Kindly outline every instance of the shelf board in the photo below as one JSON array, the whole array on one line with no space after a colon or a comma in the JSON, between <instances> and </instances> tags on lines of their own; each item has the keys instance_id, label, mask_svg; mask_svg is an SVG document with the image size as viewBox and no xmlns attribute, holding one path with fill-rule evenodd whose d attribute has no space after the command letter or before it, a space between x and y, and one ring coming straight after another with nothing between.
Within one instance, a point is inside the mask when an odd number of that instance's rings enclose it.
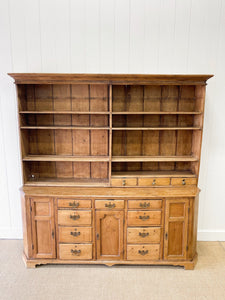
<instances>
[{"instance_id":1,"label":"shelf board","mask_svg":"<svg viewBox=\"0 0 225 300\"><path fill-rule=\"evenodd\" d=\"M126 171L124 172L112 172L112 178L123 177L198 177L190 171Z\"/></svg>"},{"instance_id":2,"label":"shelf board","mask_svg":"<svg viewBox=\"0 0 225 300\"><path fill-rule=\"evenodd\" d=\"M91 156L74 156L56 155L28 155L23 158L23 161L51 161L70 162L107 162L109 161L109 157Z\"/></svg>"},{"instance_id":3,"label":"shelf board","mask_svg":"<svg viewBox=\"0 0 225 300\"><path fill-rule=\"evenodd\" d=\"M199 127L113 127L112 130L200 130L203 128Z\"/></svg>"},{"instance_id":4,"label":"shelf board","mask_svg":"<svg viewBox=\"0 0 225 300\"><path fill-rule=\"evenodd\" d=\"M25 186L81 186L83 187L88 186L95 187L104 186L108 186L109 184L109 180L107 179L85 179L65 178L40 178L37 180L29 180L25 182Z\"/></svg>"},{"instance_id":5,"label":"shelf board","mask_svg":"<svg viewBox=\"0 0 225 300\"><path fill-rule=\"evenodd\" d=\"M146 114L146 115L150 114L151 116L151 114L156 115L160 114L165 115L163 114L168 115L195 115L202 114L202 112L198 111L199 112L194 112L186 111L188 112L182 111L167 111L169 112L164 111L160 111L144 112L146 111L138 112L130 112L123 111L119 112L112 112L113 115L121 115L125 114L130 115L135 115L139 114L141 115Z\"/></svg>"},{"instance_id":6,"label":"shelf board","mask_svg":"<svg viewBox=\"0 0 225 300\"><path fill-rule=\"evenodd\" d=\"M104 129L105 130L109 130L109 127L89 127L91 126L86 127L70 126L21 126L20 129L45 129L43 130L48 129L60 129L65 130L63 129L67 130L65 129L76 130L100 130Z\"/></svg>"},{"instance_id":7,"label":"shelf board","mask_svg":"<svg viewBox=\"0 0 225 300\"><path fill-rule=\"evenodd\" d=\"M198 161L198 158L197 158L193 156L113 156L112 158L112 162L189 162Z\"/></svg>"},{"instance_id":8,"label":"shelf board","mask_svg":"<svg viewBox=\"0 0 225 300\"><path fill-rule=\"evenodd\" d=\"M102 114L100 115L111 114L108 112L85 112L81 111L83 112L75 111L21 111L18 113L23 114L83 114L81 115L86 114Z\"/></svg>"}]
</instances>

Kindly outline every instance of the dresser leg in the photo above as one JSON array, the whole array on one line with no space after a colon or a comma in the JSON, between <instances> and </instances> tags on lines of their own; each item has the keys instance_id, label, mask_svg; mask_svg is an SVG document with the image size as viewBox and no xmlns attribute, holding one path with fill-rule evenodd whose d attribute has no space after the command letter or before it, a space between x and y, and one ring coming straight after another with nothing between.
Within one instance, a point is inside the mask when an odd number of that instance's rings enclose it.
<instances>
[{"instance_id":1,"label":"dresser leg","mask_svg":"<svg viewBox=\"0 0 225 300\"><path fill-rule=\"evenodd\" d=\"M194 269L197 262L198 255L196 254L198 253L196 253L192 261L190 262L185 263L184 265L184 269L187 270L193 270Z\"/></svg>"},{"instance_id":2,"label":"dresser leg","mask_svg":"<svg viewBox=\"0 0 225 300\"><path fill-rule=\"evenodd\" d=\"M27 259L26 255L23 253L23 256L22 256L24 263L27 268L36 268L36 262L32 262L32 261Z\"/></svg>"}]
</instances>

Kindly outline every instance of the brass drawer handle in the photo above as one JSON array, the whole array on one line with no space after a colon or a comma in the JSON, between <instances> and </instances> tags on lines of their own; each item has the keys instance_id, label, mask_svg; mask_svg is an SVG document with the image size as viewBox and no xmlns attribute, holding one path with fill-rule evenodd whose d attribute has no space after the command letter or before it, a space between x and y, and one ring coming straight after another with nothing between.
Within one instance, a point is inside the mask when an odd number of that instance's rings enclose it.
<instances>
[{"instance_id":1,"label":"brass drawer handle","mask_svg":"<svg viewBox=\"0 0 225 300\"><path fill-rule=\"evenodd\" d=\"M78 250L74 249L76 250L71 249L71 251L72 255L76 255L79 256L81 252L81 250Z\"/></svg>"},{"instance_id":2,"label":"brass drawer handle","mask_svg":"<svg viewBox=\"0 0 225 300\"><path fill-rule=\"evenodd\" d=\"M145 203L141 203L138 205L142 208L149 208L150 207L150 203L149 203L143 202Z\"/></svg>"},{"instance_id":3,"label":"brass drawer handle","mask_svg":"<svg viewBox=\"0 0 225 300\"><path fill-rule=\"evenodd\" d=\"M114 202L113 205L110 201L109 203L106 203L105 206L106 208L110 208L111 209L116 207L116 205Z\"/></svg>"},{"instance_id":4,"label":"brass drawer handle","mask_svg":"<svg viewBox=\"0 0 225 300\"><path fill-rule=\"evenodd\" d=\"M71 235L75 237L80 236L80 232L74 231L76 232L70 232Z\"/></svg>"},{"instance_id":5,"label":"brass drawer handle","mask_svg":"<svg viewBox=\"0 0 225 300\"><path fill-rule=\"evenodd\" d=\"M127 185L126 184L126 180L123 180L122 183L123 186Z\"/></svg>"},{"instance_id":6,"label":"brass drawer handle","mask_svg":"<svg viewBox=\"0 0 225 300\"><path fill-rule=\"evenodd\" d=\"M76 201L72 202L69 202L69 206L71 206L77 208L79 207L79 202L74 202Z\"/></svg>"},{"instance_id":7,"label":"brass drawer handle","mask_svg":"<svg viewBox=\"0 0 225 300\"><path fill-rule=\"evenodd\" d=\"M144 238L148 236L149 236L149 235L148 231L147 233L143 232L139 232L139 236L140 236Z\"/></svg>"},{"instance_id":8,"label":"brass drawer handle","mask_svg":"<svg viewBox=\"0 0 225 300\"><path fill-rule=\"evenodd\" d=\"M156 179L154 179L153 178L152 185L155 185L156 183Z\"/></svg>"},{"instance_id":9,"label":"brass drawer handle","mask_svg":"<svg viewBox=\"0 0 225 300\"><path fill-rule=\"evenodd\" d=\"M150 218L149 214L148 216L139 216L139 220L140 219L144 221L150 219Z\"/></svg>"},{"instance_id":10,"label":"brass drawer handle","mask_svg":"<svg viewBox=\"0 0 225 300\"><path fill-rule=\"evenodd\" d=\"M143 256L147 254L148 254L148 250L139 250L138 253Z\"/></svg>"},{"instance_id":11,"label":"brass drawer handle","mask_svg":"<svg viewBox=\"0 0 225 300\"><path fill-rule=\"evenodd\" d=\"M70 215L70 218L74 220L76 220L80 219L80 215Z\"/></svg>"},{"instance_id":12,"label":"brass drawer handle","mask_svg":"<svg viewBox=\"0 0 225 300\"><path fill-rule=\"evenodd\" d=\"M182 185L186 185L186 180L184 178L182 181Z\"/></svg>"}]
</instances>

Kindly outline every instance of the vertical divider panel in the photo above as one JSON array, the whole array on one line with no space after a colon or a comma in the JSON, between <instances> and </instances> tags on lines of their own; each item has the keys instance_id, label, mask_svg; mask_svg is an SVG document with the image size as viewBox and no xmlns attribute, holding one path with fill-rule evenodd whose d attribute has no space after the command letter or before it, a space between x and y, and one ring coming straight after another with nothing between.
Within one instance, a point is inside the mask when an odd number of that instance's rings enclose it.
<instances>
[{"instance_id":1,"label":"vertical divider panel","mask_svg":"<svg viewBox=\"0 0 225 300\"><path fill-rule=\"evenodd\" d=\"M108 169L109 173L109 185L111 185L111 181L112 165L112 86L111 84L108 86L109 90L109 144L108 142L109 148L108 152L109 154L109 165Z\"/></svg>"}]
</instances>

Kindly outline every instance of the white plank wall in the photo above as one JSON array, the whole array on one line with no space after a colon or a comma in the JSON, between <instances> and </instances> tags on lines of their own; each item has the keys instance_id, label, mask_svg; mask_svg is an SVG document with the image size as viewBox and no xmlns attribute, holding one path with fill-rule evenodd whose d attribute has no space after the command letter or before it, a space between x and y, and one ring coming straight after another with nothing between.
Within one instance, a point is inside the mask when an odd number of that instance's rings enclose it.
<instances>
[{"instance_id":1,"label":"white plank wall","mask_svg":"<svg viewBox=\"0 0 225 300\"><path fill-rule=\"evenodd\" d=\"M17 112L15 88L11 79L7 76L8 72L106 73L181 73L185 74L200 73L215 74L214 78L209 81L207 89L204 131L200 177L200 187L202 191L200 195L199 222L198 240L225 240L225 187L224 183L225 155L225 120L224 116L225 104L225 0L64 0L0 0L0 238L22 238L22 230L19 189L22 182L21 178L19 144L17 124Z\"/></svg>"}]
</instances>

